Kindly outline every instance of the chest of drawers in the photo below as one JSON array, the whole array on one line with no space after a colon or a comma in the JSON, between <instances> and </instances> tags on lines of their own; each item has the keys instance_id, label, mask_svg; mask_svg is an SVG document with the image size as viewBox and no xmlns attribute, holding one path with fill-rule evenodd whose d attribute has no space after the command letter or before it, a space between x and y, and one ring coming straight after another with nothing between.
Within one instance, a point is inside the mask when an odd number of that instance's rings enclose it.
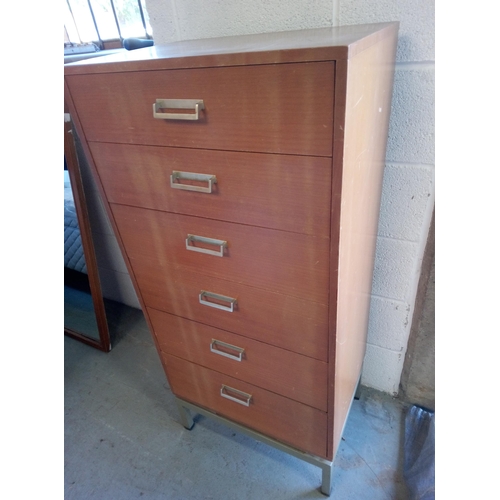
<instances>
[{"instance_id":1,"label":"chest of drawers","mask_svg":"<svg viewBox=\"0 0 500 500\"><path fill-rule=\"evenodd\" d=\"M322 492L329 494L331 466L360 376L365 349L376 236L392 88L398 23L388 23L183 42L65 65L65 99L100 190L172 390L177 399L186 428L192 425L186 410L200 411L322 467L323 475Z\"/></svg>"}]
</instances>

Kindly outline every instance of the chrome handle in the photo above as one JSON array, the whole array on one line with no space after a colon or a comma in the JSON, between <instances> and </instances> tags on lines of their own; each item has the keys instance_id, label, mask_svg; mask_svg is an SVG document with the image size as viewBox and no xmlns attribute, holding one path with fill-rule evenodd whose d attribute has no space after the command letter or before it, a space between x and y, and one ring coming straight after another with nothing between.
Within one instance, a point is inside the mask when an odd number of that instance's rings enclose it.
<instances>
[{"instance_id":1,"label":"chrome handle","mask_svg":"<svg viewBox=\"0 0 500 500\"><path fill-rule=\"evenodd\" d=\"M200 304L222 310L230 312L234 312L234 307L237 303L237 299L225 296L210 292L205 291L201 291L199 295L199 300ZM231 305L227 306L218 303L205 300L203 300L207 297L223 302L227 302Z\"/></svg>"},{"instance_id":2,"label":"chrome handle","mask_svg":"<svg viewBox=\"0 0 500 500\"><path fill-rule=\"evenodd\" d=\"M223 397L230 400L243 405L249 407L251 399L252 399L252 395L246 393L230 387L223 384L221 387L220 394ZM235 393L236 397L229 394L230 392Z\"/></svg>"},{"instance_id":3,"label":"chrome handle","mask_svg":"<svg viewBox=\"0 0 500 500\"><path fill-rule=\"evenodd\" d=\"M216 340L217 339L212 339L210 346L210 351L216 354L241 362L245 350L242 348ZM236 351L238 355L236 355L217 349L216 346L219 346L226 349Z\"/></svg>"},{"instance_id":4,"label":"chrome handle","mask_svg":"<svg viewBox=\"0 0 500 500\"><path fill-rule=\"evenodd\" d=\"M153 105L153 117L156 119L179 120L199 120L199 111L205 109L203 100L195 99L157 99ZM161 109L171 109L190 110L194 110L194 113L165 113L158 111Z\"/></svg>"},{"instance_id":5,"label":"chrome handle","mask_svg":"<svg viewBox=\"0 0 500 500\"><path fill-rule=\"evenodd\" d=\"M215 175L194 173L177 171L173 171L170 177L170 183L171 187L175 189L199 192L204 193L212 193L213 184L217 183L217 179ZM201 182L207 182L209 186L205 187L187 184L183 184L176 182L178 180L191 180Z\"/></svg>"},{"instance_id":6,"label":"chrome handle","mask_svg":"<svg viewBox=\"0 0 500 500\"><path fill-rule=\"evenodd\" d=\"M186 241L186 249L192 251L223 257L224 253L224 250L227 246L227 241L210 238L194 235L188 234ZM192 245L191 242L196 242L220 247L218 251L211 250L203 247L197 247Z\"/></svg>"}]
</instances>

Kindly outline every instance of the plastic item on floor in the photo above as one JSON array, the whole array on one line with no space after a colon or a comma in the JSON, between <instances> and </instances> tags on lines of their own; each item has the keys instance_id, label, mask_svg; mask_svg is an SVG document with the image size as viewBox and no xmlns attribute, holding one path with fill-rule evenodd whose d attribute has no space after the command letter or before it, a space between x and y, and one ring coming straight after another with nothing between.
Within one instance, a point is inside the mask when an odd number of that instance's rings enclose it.
<instances>
[{"instance_id":1,"label":"plastic item on floor","mask_svg":"<svg viewBox=\"0 0 500 500\"><path fill-rule=\"evenodd\" d=\"M406 414L405 423L404 464L404 476L410 495L410 500L435 500L435 429L434 412L413 405Z\"/></svg>"}]
</instances>

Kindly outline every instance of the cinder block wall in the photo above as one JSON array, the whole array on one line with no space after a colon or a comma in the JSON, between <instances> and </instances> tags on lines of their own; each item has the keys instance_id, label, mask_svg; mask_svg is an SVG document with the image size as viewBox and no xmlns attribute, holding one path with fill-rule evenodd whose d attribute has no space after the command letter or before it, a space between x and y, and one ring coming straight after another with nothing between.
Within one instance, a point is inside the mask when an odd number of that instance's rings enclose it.
<instances>
[{"instance_id":1,"label":"cinder block wall","mask_svg":"<svg viewBox=\"0 0 500 500\"><path fill-rule=\"evenodd\" d=\"M397 393L410 332L423 255L431 221L434 202L434 0L424 0L339 0L339 24L353 24L399 20L400 28L393 98L378 237L367 352L362 379L362 383L390 393Z\"/></svg>"},{"instance_id":2,"label":"cinder block wall","mask_svg":"<svg viewBox=\"0 0 500 500\"><path fill-rule=\"evenodd\" d=\"M392 21L400 21L400 29L394 90L379 229L367 353L362 378L362 384L393 394L397 394L410 331L418 281L434 203L434 0L424 0L281 0L145 0L156 45L179 40L352 24Z\"/></svg>"}]
</instances>

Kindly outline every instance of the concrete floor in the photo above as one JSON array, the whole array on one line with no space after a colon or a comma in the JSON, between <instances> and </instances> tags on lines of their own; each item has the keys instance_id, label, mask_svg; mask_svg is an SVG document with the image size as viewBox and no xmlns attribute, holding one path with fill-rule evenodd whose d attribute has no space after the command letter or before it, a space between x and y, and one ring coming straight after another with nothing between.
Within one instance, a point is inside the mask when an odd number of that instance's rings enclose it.
<instances>
[{"instance_id":1,"label":"concrete floor","mask_svg":"<svg viewBox=\"0 0 500 500\"><path fill-rule=\"evenodd\" d=\"M175 403L141 312L134 310L118 328L113 350L106 354L65 336L65 500L77 500L91 498L106 500L150 499L257 500L326 499L319 490L321 482L321 470L316 467L238 433L207 418L199 416L193 429L189 432L181 426ZM407 405L387 395L362 387L361 398L354 402L334 465L332 499L345 500L404 500L409 497L402 473L404 434L404 418Z\"/></svg>"}]
</instances>

